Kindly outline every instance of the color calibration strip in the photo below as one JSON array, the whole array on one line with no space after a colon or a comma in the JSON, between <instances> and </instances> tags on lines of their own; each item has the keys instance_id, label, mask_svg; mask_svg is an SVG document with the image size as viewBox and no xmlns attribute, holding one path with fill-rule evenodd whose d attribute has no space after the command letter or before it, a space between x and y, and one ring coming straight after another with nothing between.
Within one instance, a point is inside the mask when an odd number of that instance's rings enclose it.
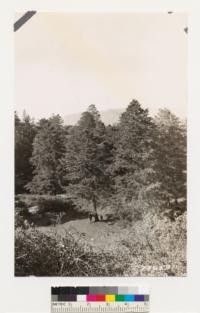
<instances>
[{"instance_id":1,"label":"color calibration strip","mask_svg":"<svg viewBox=\"0 0 200 313\"><path fill-rule=\"evenodd\" d=\"M54 302L84 302L149 302L149 295L146 289L138 287L52 287L51 292L51 301Z\"/></svg>"},{"instance_id":2,"label":"color calibration strip","mask_svg":"<svg viewBox=\"0 0 200 313\"><path fill-rule=\"evenodd\" d=\"M51 292L51 313L149 313L149 296L148 289L143 287L85 287L81 286L79 287L52 287Z\"/></svg>"}]
</instances>

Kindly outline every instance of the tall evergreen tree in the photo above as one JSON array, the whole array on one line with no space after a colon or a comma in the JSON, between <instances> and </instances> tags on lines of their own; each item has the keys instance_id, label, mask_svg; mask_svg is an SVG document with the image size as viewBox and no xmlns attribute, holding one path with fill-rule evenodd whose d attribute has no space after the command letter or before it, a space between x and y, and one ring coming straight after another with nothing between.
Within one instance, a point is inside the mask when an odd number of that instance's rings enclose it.
<instances>
[{"instance_id":1,"label":"tall evergreen tree","mask_svg":"<svg viewBox=\"0 0 200 313\"><path fill-rule=\"evenodd\" d=\"M166 109L162 109L155 118L155 122L157 126L157 130L155 155L156 161L155 166L157 177L161 184L160 188L160 192L163 198L168 199L169 203L172 199L176 201L179 198L186 198L186 125L182 122L176 116Z\"/></svg>"},{"instance_id":2,"label":"tall evergreen tree","mask_svg":"<svg viewBox=\"0 0 200 313\"><path fill-rule=\"evenodd\" d=\"M114 166L114 172L117 190L117 193L124 197L127 201L131 201L133 199L138 199L142 191L147 191L156 186L153 178L154 174L153 165L153 138L154 126L150 117L149 118L148 110L144 110L137 100L133 100L129 105L125 112L121 115L118 133L118 139L116 145L116 152Z\"/></svg>"},{"instance_id":3,"label":"tall evergreen tree","mask_svg":"<svg viewBox=\"0 0 200 313\"><path fill-rule=\"evenodd\" d=\"M81 118L78 123L78 125L71 129L71 133L68 138L67 143L65 161L65 167L67 175L67 179L71 182L68 188L75 195L86 199L92 201L94 210L96 213L99 199L107 196L112 185L109 173L109 167L112 160L112 147L106 137L106 129L100 118L98 111L93 106L93 113L90 109L82 114Z\"/></svg>"},{"instance_id":4,"label":"tall evergreen tree","mask_svg":"<svg viewBox=\"0 0 200 313\"><path fill-rule=\"evenodd\" d=\"M55 194L59 193L63 191L63 163L62 163L65 152L65 131L61 117L58 115L54 115L48 119L41 119L38 125L38 132L34 140L33 145L33 153L31 159L31 163L34 168L34 174L33 178L31 182L27 184L27 188L31 193L42 194Z\"/></svg>"},{"instance_id":5,"label":"tall evergreen tree","mask_svg":"<svg viewBox=\"0 0 200 313\"><path fill-rule=\"evenodd\" d=\"M30 116L24 112L22 120L19 117L15 111L15 193L21 193L25 192L25 186L32 178L32 174L33 168L30 162L30 158L32 154L33 147L32 146L33 142L36 132L36 128L34 124L33 120L31 120Z\"/></svg>"},{"instance_id":6,"label":"tall evergreen tree","mask_svg":"<svg viewBox=\"0 0 200 313\"><path fill-rule=\"evenodd\" d=\"M101 119L100 114L95 105L93 104L91 104L88 108L88 110L87 110L93 117L96 122L99 122Z\"/></svg>"}]
</instances>

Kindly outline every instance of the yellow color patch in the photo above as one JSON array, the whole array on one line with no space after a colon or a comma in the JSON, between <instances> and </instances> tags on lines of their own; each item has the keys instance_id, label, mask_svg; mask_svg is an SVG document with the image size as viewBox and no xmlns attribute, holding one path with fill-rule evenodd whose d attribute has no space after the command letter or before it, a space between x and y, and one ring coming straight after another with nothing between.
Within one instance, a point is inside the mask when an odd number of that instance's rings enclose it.
<instances>
[{"instance_id":1,"label":"yellow color patch","mask_svg":"<svg viewBox=\"0 0 200 313\"><path fill-rule=\"evenodd\" d=\"M105 300L107 302L114 302L115 300L115 295L106 295Z\"/></svg>"}]
</instances>

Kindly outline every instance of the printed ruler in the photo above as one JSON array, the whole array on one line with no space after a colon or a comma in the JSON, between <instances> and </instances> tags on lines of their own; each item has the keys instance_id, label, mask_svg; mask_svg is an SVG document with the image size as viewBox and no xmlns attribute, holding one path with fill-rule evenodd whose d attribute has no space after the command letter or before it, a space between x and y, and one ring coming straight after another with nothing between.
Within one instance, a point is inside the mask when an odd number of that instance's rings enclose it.
<instances>
[{"instance_id":1,"label":"printed ruler","mask_svg":"<svg viewBox=\"0 0 200 313\"><path fill-rule=\"evenodd\" d=\"M141 302L139 303L135 302L129 303L125 302L117 303L113 302L111 303L107 302L103 303L95 302L87 302L89 303L83 302L52 302L51 305L51 313L73 313L77 312L86 313L90 313L94 312L99 313L131 313L137 312L138 313L148 313L149 311L149 306L148 302Z\"/></svg>"},{"instance_id":2,"label":"printed ruler","mask_svg":"<svg viewBox=\"0 0 200 313\"><path fill-rule=\"evenodd\" d=\"M149 294L146 288L138 287L85 287L79 286L81 287L53 287L51 290L51 313L74 313L78 312L83 313L123 313L135 313L133 312L148 313L149 311Z\"/></svg>"}]
</instances>

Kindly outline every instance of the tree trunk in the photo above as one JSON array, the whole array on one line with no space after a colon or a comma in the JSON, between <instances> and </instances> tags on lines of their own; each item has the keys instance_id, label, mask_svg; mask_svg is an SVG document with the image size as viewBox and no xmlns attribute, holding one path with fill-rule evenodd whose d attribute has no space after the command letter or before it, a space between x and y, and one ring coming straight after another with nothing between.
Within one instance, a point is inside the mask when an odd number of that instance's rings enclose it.
<instances>
[{"instance_id":1,"label":"tree trunk","mask_svg":"<svg viewBox=\"0 0 200 313\"><path fill-rule=\"evenodd\" d=\"M95 214L95 222L99 221L99 218L97 212L97 205L96 198L94 195L92 201L93 201L93 205Z\"/></svg>"},{"instance_id":2,"label":"tree trunk","mask_svg":"<svg viewBox=\"0 0 200 313\"><path fill-rule=\"evenodd\" d=\"M96 198L94 195L92 199L93 204L94 212L97 213L97 207Z\"/></svg>"}]
</instances>

